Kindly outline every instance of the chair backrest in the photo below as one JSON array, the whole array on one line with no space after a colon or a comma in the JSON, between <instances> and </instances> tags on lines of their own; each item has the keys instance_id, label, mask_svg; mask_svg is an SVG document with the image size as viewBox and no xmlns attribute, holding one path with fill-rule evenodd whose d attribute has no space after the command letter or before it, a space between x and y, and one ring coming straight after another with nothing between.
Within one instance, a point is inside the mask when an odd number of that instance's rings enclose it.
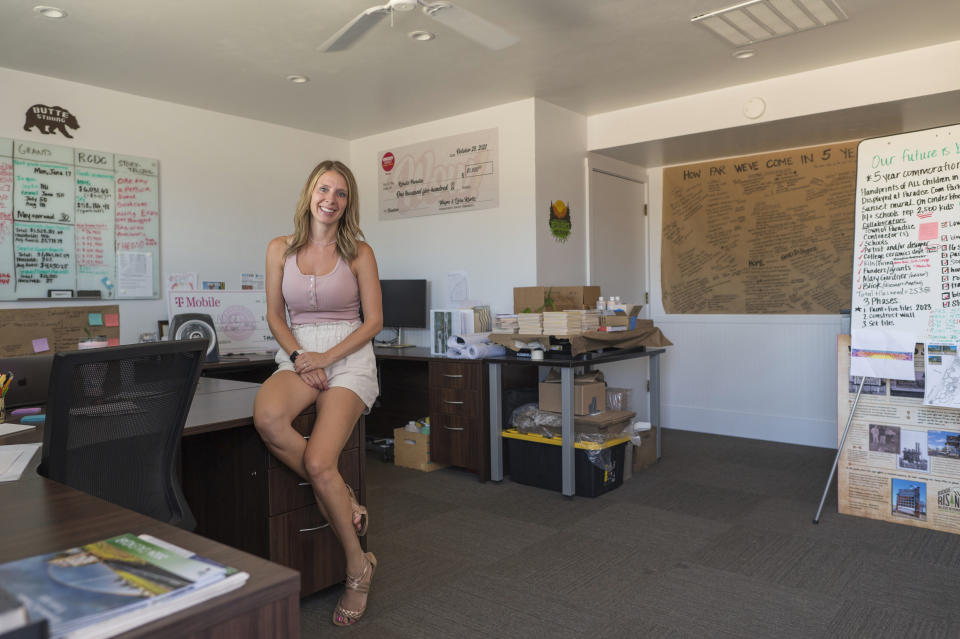
<instances>
[{"instance_id":1,"label":"chair backrest","mask_svg":"<svg viewBox=\"0 0 960 639\"><path fill-rule=\"evenodd\" d=\"M51 370L40 473L51 479L160 520L189 529L195 527L195 520L182 494L176 472L180 438L206 354L207 340L169 341L55 353Z\"/></svg>"}]
</instances>

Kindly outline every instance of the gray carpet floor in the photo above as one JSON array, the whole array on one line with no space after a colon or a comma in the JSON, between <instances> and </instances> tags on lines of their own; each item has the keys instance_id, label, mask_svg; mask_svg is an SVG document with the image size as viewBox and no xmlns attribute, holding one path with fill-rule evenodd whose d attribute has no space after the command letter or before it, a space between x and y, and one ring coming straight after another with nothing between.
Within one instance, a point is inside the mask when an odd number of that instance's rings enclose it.
<instances>
[{"instance_id":1,"label":"gray carpet floor","mask_svg":"<svg viewBox=\"0 0 960 639\"><path fill-rule=\"evenodd\" d=\"M663 460L602 497L565 499L558 493L509 481L480 483L472 473L454 469L425 473L399 468L368 455L369 547L380 561L367 614L353 628L335 628L329 620L342 587L329 588L301 601L301 633L304 638L335 636L391 638L440 637L523 639L542 637L924 637L959 637L956 612L960 607L960 536L836 514L836 488L831 489L819 526L812 523L835 450L668 430L663 433Z\"/></svg>"}]
</instances>

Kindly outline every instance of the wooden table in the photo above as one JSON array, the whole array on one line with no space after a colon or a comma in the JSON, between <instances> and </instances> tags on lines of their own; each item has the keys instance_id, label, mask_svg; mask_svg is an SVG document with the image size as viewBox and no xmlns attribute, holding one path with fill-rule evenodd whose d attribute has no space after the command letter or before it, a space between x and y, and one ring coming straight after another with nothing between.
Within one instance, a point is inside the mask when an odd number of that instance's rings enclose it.
<instances>
[{"instance_id":1,"label":"wooden table","mask_svg":"<svg viewBox=\"0 0 960 639\"><path fill-rule=\"evenodd\" d=\"M126 533L149 534L250 574L248 581L239 589L124 633L119 637L192 638L230 637L243 638L299 637L299 575L295 571L158 521L38 476L28 470L21 481L0 483L0 499L5 515L0 523L0 563L61 550Z\"/></svg>"},{"instance_id":2,"label":"wooden table","mask_svg":"<svg viewBox=\"0 0 960 639\"><path fill-rule=\"evenodd\" d=\"M491 479L498 482L503 479L502 432L501 411L501 369L503 365L518 367L556 367L561 369L562 477L562 495L572 498L575 493L574 402L574 369L639 358L649 358L650 422L656 429L656 447L658 460L661 452L660 389L659 356L666 351L662 348L639 348L615 349L601 353L591 352L572 357L550 357L539 360L518 357L512 353L505 356L486 359L489 370L490 401Z\"/></svg>"}]
</instances>

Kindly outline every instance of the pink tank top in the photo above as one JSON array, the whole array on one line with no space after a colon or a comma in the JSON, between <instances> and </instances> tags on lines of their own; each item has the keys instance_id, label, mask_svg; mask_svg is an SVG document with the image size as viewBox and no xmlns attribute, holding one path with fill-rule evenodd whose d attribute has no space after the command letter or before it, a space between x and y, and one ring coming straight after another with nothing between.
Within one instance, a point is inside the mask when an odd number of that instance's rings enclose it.
<instances>
[{"instance_id":1,"label":"pink tank top","mask_svg":"<svg viewBox=\"0 0 960 639\"><path fill-rule=\"evenodd\" d=\"M356 277L340 256L333 270L325 275L304 275L298 267L295 253L288 256L285 262L282 283L282 293L293 325L342 320L358 320L360 307L359 288Z\"/></svg>"}]
</instances>

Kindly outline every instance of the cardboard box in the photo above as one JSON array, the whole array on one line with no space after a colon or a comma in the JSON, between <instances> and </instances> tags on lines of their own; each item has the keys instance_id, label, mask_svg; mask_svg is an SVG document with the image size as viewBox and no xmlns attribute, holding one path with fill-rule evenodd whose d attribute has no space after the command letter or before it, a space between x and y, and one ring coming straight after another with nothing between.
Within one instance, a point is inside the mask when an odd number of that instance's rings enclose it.
<instances>
[{"instance_id":1,"label":"cardboard box","mask_svg":"<svg viewBox=\"0 0 960 639\"><path fill-rule=\"evenodd\" d=\"M422 471L429 472L445 467L445 465L431 462L429 454L429 434L409 432L402 428L396 428L394 432L394 465Z\"/></svg>"},{"instance_id":2,"label":"cardboard box","mask_svg":"<svg viewBox=\"0 0 960 639\"><path fill-rule=\"evenodd\" d=\"M632 411L615 411L610 410L591 415L574 416L574 432L578 439L582 437L589 441L604 441L618 437L624 436L624 432L629 426L636 413ZM559 438L562 430L561 426L544 425L539 427L542 433L548 432ZM556 415L556 420L559 424L561 417L560 413L550 413Z\"/></svg>"},{"instance_id":3,"label":"cardboard box","mask_svg":"<svg viewBox=\"0 0 960 639\"><path fill-rule=\"evenodd\" d=\"M656 446L656 426L652 426L648 431L641 431L639 434L643 443L639 446L633 445L632 458L632 471L637 472L658 462Z\"/></svg>"},{"instance_id":4,"label":"cardboard box","mask_svg":"<svg viewBox=\"0 0 960 639\"><path fill-rule=\"evenodd\" d=\"M606 386L601 373L599 376L595 373L576 377L574 381L574 415L588 415L606 410ZM544 411L557 412L562 412L561 401L561 384L558 374L555 379L551 379L552 373L546 380L539 383L539 409Z\"/></svg>"},{"instance_id":5,"label":"cardboard box","mask_svg":"<svg viewBox=\"0 0 960 639\"><path fill-rule=\"evenodd\" d=\"M595 308L597 300L601 293L600 286L536 286L532 287L514 287L514 313L588 309Z\"/></svg>"}]
</instances>

